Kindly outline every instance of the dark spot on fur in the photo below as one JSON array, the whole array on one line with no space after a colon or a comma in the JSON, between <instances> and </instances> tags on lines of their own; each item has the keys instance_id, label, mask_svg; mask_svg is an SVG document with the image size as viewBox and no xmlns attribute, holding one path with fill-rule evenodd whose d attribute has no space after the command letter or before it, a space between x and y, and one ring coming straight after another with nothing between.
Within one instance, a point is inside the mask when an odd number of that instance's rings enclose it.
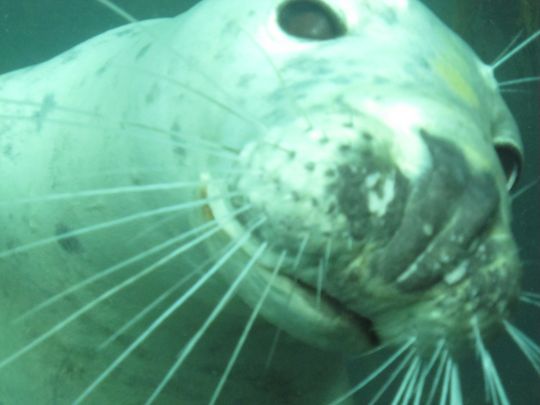
<instances>
[{"instance_id":1,"label":"dark spot on fur","mask_svg":"<svg viewBox=\"0 0 540 405\"><path fill-rule=\"evenodd\" d=\"M117 32L116 35L117 37L121 37L128 36L133 33L133 28L128 28Z\"/></svg>"},{"instance_id":2,"label":"dark spot on fur","mask_svg":"<svg viewBox=\"0 0 540 405\"><path fill-rule=\"evenodd\" d=\"M106 63L96 71L96 76L100 76L106 72L108 68L108 63Z\"/></svg>"},{"instance_id":3,"label":"dark spot on fur","mask_svg":"<svg viewBox=\"0 0 540 405\"><path fill-rule=\"evenodd\" d=\"M11 144L9 144L5 146L3 152L4 155L9 158L12 156L13 148Z\"/></svg>"},{"instance_id":4,"label":"dark spot on fur","mask_svg":"<svg viewBox=\"0 0 540 405\"><path fill-rule=\"evenodd\" d=\"M245 198L241 196L235 196L231 198L231 202L232 206L237 207L241 207L246 204Z\"/></svg>"},{"instance_id":5,"label":"dark spot on fur","mask_svg":"<svg viewBox=\"0 0 540 405\"><path fill-rule=\"evenodd\" d=\"M182 129L180 124L176 121L171 125L170 130L171 128L171 132L180 133Z\"/></svg>"},{"instance_id":6,"label":"dark spot on fur","mask_svg":"<svg viewBox=\"0 0 540 405\"><path fill-rule=\"evenodd\" d=\"M77 237L73 236L64 236L72 231L68 226L62 223L56 224L55 235L58 239L58 243L67 253L72 254L80 254L83 250L82 244Z\"/></svg>"},{"instance_id":7,"label":"dark spot on fur","mask_svg":"<svg viewBox=\"0 0 540 405\"><path fill-rule=\"evenodd\" d=\"M316 166L314 162L309 162L305 164L305 169L310 172L313 172Z\"/></svg>"},{"instance_id":8,"label":"dark spot on fur","mask_svg":"<svg viewBox=\"0 0 540 405\"><path fill-rule=\"evenodd\" d=\"M173 152L181 157L186 157L186 152L185 148L180 146L177 146L173 148Z\"/></svg>"},{"instance_id":9,"label":"dark spot on fur","mask_svg":"<svg viewBox=\"0 0 540 405\"><path fill-rule=\"evenodd\" d=\"M327 214L331 214L335 212L337 207L336 204L337 203L332 202L328 207L326 212Z\"/></svg>"},{"instance_id":10,"label":"dark spot on fur","mask_svg":"<svg viewBox=\"0 0 540 405\"><path fill-rule=\"evenodd\" d=\"M421 67L427 70L431 70L431 65L428 60L423 57L418 59L418 62Z\"/></svg>"},{"instance_id":11,"label":"dark spot on fur","mask_svg":"<svg viewBox=\"0 0 540 405\"><path fill-rule=\"evenodd\" d=\"M147 44L139 50L135 57L135 60L137 60L144 56L150 48L150 44Z\"/></svg>"},{"instance_id":12,"label":"dark spot on fur","mask_svg":"<svg viewBox=\"0 0 540 405\"><path fill-rule=\"evenodd\" d=\"M145 101L147 104L151 104L155 102L159 97L160 95L160 90L158 86L156 85L154 85L146 95L145 97Z\"/></svg>"},{"instance_id":13,"label":"dark spot on fur","mask_svg":"<svg viewBox=\"0 0 540 405\"><path fill-rule=\"evenodd\" d=\"M373 83L378 84L387 84L389 82L388 78L381 76L376 75L376 76L373 77Z\"/></svg>"},{"instance_id":14,"label":"dark spot on fur","mask_svg":"<svg viewBox=\"0 0 540 405\"><path fill-rule=\"evenodd\" d=\"M70 62L74 60L79 56L79 52L73 50L68 52L63 56L63 63L65 64Z\"/></svg>"},{"instance_id":15,"label":"dark spot on fur","mask_svg":"<svg viewBox=\"0 0 540 405\"><path fill-rule=\"evenodd\" d=\"M245 74L241 76L240 77L237 82L238 86L238 87L243 88L249 87L252 82L256 79L256 76L251 74Z\"/></svg>"},{"instance_id":16,"label":"dark spot on fur","mask_svg":"<svg viewBox=\"0 0 540 405\"><path fill-rule=\"evenodd\" d=\"M389 25L394 25L399 21L397 12L393 9L389 9L384 12L383 12L381 16L384 21Z\"/></svg>"}]
</instances>

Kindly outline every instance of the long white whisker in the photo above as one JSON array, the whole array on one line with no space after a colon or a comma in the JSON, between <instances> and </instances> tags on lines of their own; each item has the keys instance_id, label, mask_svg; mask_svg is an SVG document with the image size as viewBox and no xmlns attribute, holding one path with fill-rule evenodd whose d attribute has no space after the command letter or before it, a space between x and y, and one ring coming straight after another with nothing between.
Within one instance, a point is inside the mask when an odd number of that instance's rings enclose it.
<instances>
[{"instance_id":1,"label":"long white whisker","mask_svg":"<svg viewBox=\"0 0 540 405\"><path fill-rule=\"evenodd\" d=\"M199 267L187 274L161 294L142 310L126 322L116 331L97 347L98 350L103 350L129 329L143 318L154 309L156 308L176 291L192 278L201 272Z\"/></svg>"},{"instance_id":2,"label":"long white whisker","mask_svg":"<svg viewBox=\"0 0 540 405\"><path fill-rule=\"evenodd\" d=\"M324 274L325 270L324 261L321 259L319 263L317 274L316 289L316 303L317 307L319 307L321 302L322 291L324 278Z\"/></svg>"},{"instance_id":3,"label":"long white whisker","mask_svg":"<svg viewBox=\"0 0 540 405\"><path fill-rule=\"evenodd\" d=\"M160 134L169 138L175 138L180 139L173 142L167 139L166 143L180 147L191 148L198 151L202 151L207 154L231 160L237 160L240 151L229 146L200 137L193 139L193 136L183 135L173 131L155 127L138 122L122 122L122 125L131 128L135 128L147 131L153 134Z\"/></svg>"},{"instance_id":4,"label":"long white whisker","mask_svg":"<svg viewBox=\"0 0 540 405\"><path fill-rule=\"evenodd\" d=\"M82 110L77 108L72 108L59 105L53 100L52 101L51 96L44 96L41 102L32 101L26 100L19 100L10 98L0 97L0 103L8 105L16 105L21 106L32 107L38 112L43 109L44 105L48 105L48 109L54 108L55 111L60 111L68 113L74 115L80 115L85 117L96 118L103 118L99 113ZM26 117L29 119L35 118L35 115Z\"/></svg>"},{"instance_id":5,"label":"long white whisker","mask_svg":"<svg viewBox=\"0 0 540 405\"><path fill-rule=\"evenodd\" d=\"M529 297L521 295L519 299L523 302L540 308L540 298L536 297Z\"/></svg>"},{"instance_id":6,"label":"long white whisker","mask_svg":"<svg viewBox=\"0 0 540 405\"><path fill-rule=\"evenodd\" d=\"M139 21L138 20L130 14L110 1L108 0L94 0L101 4L105 7L109 9L122 18L127 22L131 23L135 23Z\"/></svg>"},{"instance_id":7,"label":"long white whisker","mask_svg":"<svg viewBox=\"0 0 540 405\"><path fill-rule=\"evenodd\" d=\"M540 76L536 76L538 77L531 77L516 79L503 81L498 83L499 87L504 87L521 84L536 82L540 81Z\"/></svg>"},{"instance_id":8,"label":"long white whisker","mask_svg":"<svg viewBox=\"0 0 540 405\"><path fill-rule=\"evenodd\" d=\"M166 224L176 221L183 216L183 212L178 212L180 213L172 214L160 219L156 219L153 223L147 226L141 226L142 229L125 241L126 246L133 245L146 235L153 231L161 228Z\"/></svg>"},{"instance_id":9,"label":"long white whisker","mask_svg":"<svg viewBox=\"0 0 540 405\"><path fill-rule=\"evenodd\" d=\"M413 380L415 374L417 374L418 369L420 361L419 357L415 356L413 360L403 378L399 388L394 397L391 405L397 405L401 403L403 404L407 404L407 401L405 397L408 390L409 392L409 387ZM416 353L412 352L410 353L414 355Z\"/></svg>"},{"instance_id":10,"label":"long white whisker","mask_svg":"<svg viewBox=\"0 0 540 405\"><path fill-rule=\"evenodd\" d=\"M98 350L102 350L111 343L132 326L142 319L147 314L182 286L193 277L201 273L204 268L208 266L211 262L215 260L215 256L212 256L199 265L191 272L183 277L170 288L161 294L151 303L135 316L127 322L98 347ZM220 256L225 250L217 252Z\"/></svg>"},{"instance_id":11,"label":"long white whisker","mask_svg":"<svg viewBox=\"0 0 540 405\"><path fill-rule=\"evenodd\" d=\"M419 380L418 380L422 366L422 360L418 357L414 360L418 363L413 366L413 370L412 375L408 384L407 383L407 388L404 394L403 401L404 404L408 404L412 398L413 392L419 388Z\"/></svg>"},{"instance_id":12,"label":"long white whisker","mask_svg":"<svg viewBox=\"0 0 540 405\"><path fill-rule=\"evenodd\" d=\"M439 404L441 405L445 405L448 399L449 394L450 390L451 366L451 360L450 356L447 356L446 358L444 370L444 376L442 382L442 391L440 397Z\"/></svg>"},{"instance_id":13,"label":"long white whisker","mask_svg":"<svg viewBox=\"0 0 540 405\"><path fill-rule=\"evenodd\" d=\"M432 386L427 399L426 404L430 404L432 403L440 383L443 372L445 368L445 365L449 356L448 350L443 350L441 355L439 359L439 363L437 368L435 374L433 381ZM444 347L444 341L443 344Z\"/></svg>"},{"instance_id":14,"label":"long white whisker","mask_svg":"<svg viewBox=\"0 0 540 405\"><path fill-rule=\"evenodd\" d=\"M498 404L507 405L511 404L508 398L490 354L488 350L485 347L479 330L477 318L473 318L472 324L475 338L476 348L481 360L485 383L487 396L487 400Z\"/></svg>"},{"instance_id":15,"label":"long white whisker","mask_svg":"<svg viewBox=\"0 0 540 405\"><path fill-rule=\"evenodd\" d=\"M200 187L201 183L200 181L152 184L148 185L124 186L116 187L63 193L46 195L42 196L5 201L0 201L0 206L7 205L25 203L34 203L49 202L63 200L79 199L103 196L108 196L124 194L140 193L173 190L187 188L193 188ZM220 182L224 180L212 179L212 181Z\"/></svg>"},{"instance_id":16,"label":"long white whisker","mask_svg":"<svg viewBox=\"0 0 540 405\"><path fill-rule=\"evenodd\" d=\"M149 71L138 69L138 70L170 82L192 93L217 106L240 119L259 128L266 129L260 122L249 117L230 107L230 105L223 103L211 96L185 83L181 83L167 76L162 75ZM100 3L128 22L133 23L138 21L130 14L108 0L95 0ZM204 74L202 71L195 69L195 71L205 79L205 81L210 82L225 95L230 97L225 90L224 90L213 80ZM167 47L175 56L182 60L185 60L183 55L179 54L175 48ZM151 31L144 29L144 33L155 39L159 39ZM130 73L133 73L137 69L132 66L126 66ZM193 61L191 61L190 65L193 65Z\"/></svg>"},{"instance_id":17,"label":"long white whisker","mask_svg":"<svg viewBox=\"0 0 540 405\"><path fill-rule=\"evenodd\" d=\"M353 359L358 360L383 351L392 347L392 343L390 342L381 342L379 345L366 351L361 353L354 356Z\"/></svg>"},{"instance_id":18,"label":"long white whisker","mask_svg":"<svg viewBox=\"0 0 540 405\"><path fill-rule=\"evenodd\" d=\"M273 359L282 331L280 328L277 328L273 339L272 340L271 346L266 360L264 369L268 370ZM309 240L310 235L306 234L302 239L296 255L291 268L293 271L297 270L301 261ZM287 302L291 302L290 301L294 293L294 288L291 288L288 297Z\"/></svg>"},{"instance_id":19,"label":"long white whisker","mask_svg":"<svg viewBox=\"0 0 540 405\"><path fill-rule=\"evenodd\" d=\"M523 353L527 358L539 375L540 373L540 346L518 329L509 322L505 320L503 322L506 329L514 341Z\"/></svg>"},{"instance_id":20,"label":"long white whisker","mask_svg":"<svg viewBox=\"0 0 540 405\"><path fill-rule=\"evenodd\" d=\"M387 390L388 388L395 380L414 356L415 352L411 350L402 360L385 381L384 383L370 400L369 405L374 405Z\"/></svg>"},{"instance_id":21,"label":"long white whisker","mask_svg":"<svg viewBox=\"0 0 540 405\"><path fill-rule=\"evenodd\" d=\"M458 365L450 358L449 362L450 362L451 371L450 390L450 405L462 405L463 403L462 393Z\"/></svg>"},{"instance_id":22,"label":"long white whisker","mask_svg":"<svg viewBox=\"0 0 540 405\"><path fill-rule=\"evenodd\" d=\"M320 306L322 294L323 289L326 276L328 269L331 253L332 245L332 241L333 240L329 239L325 246L325 250L323 258L319 261L316 290L316 305Z\"/></svg>"},{"instance_id":23,"label":"long white whisker","mask_svg":"<svg viewBox=\"0 0 540 405\"><path fill-rule=\"evenodd\" d=\"M224 110L251 124L255 123L257 126L261 127L260 123L236 111L226 104L221 102L205 93L190 86L172 79L168 76L160 75L149 71L145 71L146 74L150 74L172 82L177 85L195 94L209 102L220 107ZM128 22L134 23L139 21L129 13L108 0L95 0L105 6ZM135 68L132 66L128 66L128 71L133 72ZM155 37L152 33L144 31L152 37ZM172 49L170 50L174 51L176 50Z\"/></svg>"},{"instance_id":24,"label":"long white whisker","mask_svg":"<svg viewBox=\"0 0 540 405\"><path fill-rule=\"evenodd\" d=\"M264 252L268 245L265 241L251 257L224 295L216 305L201 327L197 331L183 348L180 354L160 383L151 394L146 403L148 405L154 402L170 380L178 370L214 321L224 308L238 288L240 284L247 275L254 265Z\"/></svg>"},{"instance_id":25,"label":"long white whisker","mask_svg":"<svg viewBox=\"0 0 540 405\"><path fill-rule=\"evenodd\" d=\"M200 243L205 241L220 230L220 226L215 228L205 233L186 244L183 245L133 276L125 280L119 284L103 293L93 300L76 311L25 346L1 361L0 362L0 369L17 359L42 343L50 337L108 298L114 295L137 281L191 248Z\"/></svg>"},{"instance_id":26,"label":"long white whisker","mask_svg":"<svg viewBox=\"0 0 540 405\"><path fill-rule=\"evenodd\" d=\"M416 393L414 403L415 405L419 405L423 392L426 380L428 376L442 352L443 347L445 342L441 339L437 344L436 348L427 364L423 369L421 373L420 379Z\"/></svg>"},{"instance_id":27,"label":"long white whisker","mask_svg":"<svg viewBox=\"0 0 540 405\"><path fill-rule=\"evenodd\" d=\"M225 262L229 260L240 248L248 239L253 231L263 223L266 219L262 218L253 225L237 240L230 244L228 251L201 277L172 305L167 308L159 317L155 319L149 327L141 334L81 393L72 403L79 404L93 392L95 388L109 376L116 367L120 364L138 347L169 317L175 312L215 274L221 269Z\"/></svg>"},{"instance_id":28,"label":"long white whisker","mask_svg":"<svg viewBox=\"0 0 540 405\"><path fill-rule=\"evenodd\" d=\"M540 37L540 30L533 34L517 46L511 51L507 53L504 57L500 58L498 61L491 65L492 69L495 70L502 65L527 46L539 37Z\"/></svg>"},{"instance_id":29,"label":"long white whisker","mask_svg":"<svg viewBox=\"0 0 540 405\"><path fill-rule=\"evenodd\" d=\"M168 147L175 147L194 150L226 159L233 160L237 159L238 151L224 145L201 138L188 138L176 132L136 122L120 121L111 121L93 113L86 113L79 111L77 113L92 119L92 123L86 121L84 124L86 128L112 132L118 132L119 130L138 129L145 132L144 134L130 132L129 136L131 137L144 139L155 144L163 144ZM79 128L81 125L81 121L75 121L64 119L47 117L42 119L48 124ZM31 121L36 119L35 115L18 115L0 114L0 118L11 120ZM27 104L32 107L42 105L38 103L27 101L12 101L12 103L23 104ZM56 106L52 114L58 111L73 113L70 109ZM177 138L180 140L171 140L171 138ZM45 125L41 121L40 126ZM95 122L101 122L97 125Z\"/></svg>"},{"instance_id":30,"label":"long white whisker","mask_svg":"<svg viewBox=\"0 0 540 405\"><path fill-rule=\"evenodd\" d=\"M281 255L272 273L271 277L260 298L253 309L249 319L246 324L230 358L225 370L221 377L219 382L209 402L209 405L214 405L218 398L238 357L240 352L257 317L270 291L286 256L285 250Z\"/></svg>"},{"instance_id":31,"label":"long white whisker","mask_svg":"<svg viewBox=\"0 0 540 405\"><path fill-rule=\"evenodd\" d=\"M529 292L524 292L520 295L519 299L523 302L540 308L540 294L533 293Z\"/></svg>"},{"instance_id":32,"label":"long white whisker","mask_svg":"<svg viewBox=\"0 0 540 405\"><path fill-rule=\"evenodd\" d=\"M279 340L281 336L282 330L276 327L276 332L272 341L268 355L264 364L264 371L269 369L275 354ZM298 269L301 259L308 242L309 238L309 234L306 234L303 238L295 258L293 262L292 271ZM289 304L294 294L294 289L290 289L287 299L287 304ZM294 279L296 281L299 279L295 276Z\"/></svg>"},{"instance_id":33,"label":"long white whisker","mask_svg":"<svg viewBox=\"0 0 540 405\"><path fill-rule=\"evenodd\" d=\"M510 197L512 201L513 202L534 187L540 183L540 177L536 179L527 184L512 194Z\"/></svg>"},{"instance_id":34,"label":"long white whisker","mask_svg":"<svg viewBox=\"0 0 540 405\"><path fill-rule=\"evenodd\" d=\"M306 234L303 238L301 243L300 244L298 251L293 264L292 269L293 271L298 269L298 267L301 261L306 248L309 241L310 235L311 234Z\"/></svg>"},{"instance_id":35,"label":"long white whisker","mask_svg":"<svg viewBox=\"0 0 540 405\"><path fill-rule=\"evenodd\" d=\"M282 331L280 328L276 328L276 332L272 341L269 353L266 360L264 369L268 370L273 359ZM299 247L291 268L293 271L297 270L309 240L309 234L306 234L302 240ZM290 291L289 291L287 299L288 305L294 293L294 287L291 285ZM297 281L297 277L294 277L294 280Z\"/></svg>"},{"instance_id":36,"label":"long white whisker","mask_svg":"<svg viewBox=\"0 0 540 405\"><path fill-rule=\"evenodd\" d=\"M24 252L53 243L70 238L87 234L125 224L154 216L200 207L206 205L214 200L233 196L233 194L229 194L221 196L203 199L162 207L158 209L150 210L126 216L113 220L67 232L51 237L46 238L16 247L0 253L0 259L10 256L14 254Z\"/></svg>"},{"instance_id":37,"label":"long white whisker","mask_svg":"<svg viewBox=\"0 0 540 405\"><path fill-rule=\"evenodd\" d=\"M416 339L411 338L395 353L386 360L383 364L373 371L363 380L357 384L347 392L330 403L329 405L336 405L346 400L352 396L372 381L379 375L384 371L404 352L412 346Z\"/></svg>"},{"instance_id":38,"label":"long white whisker","mask_svg":"<svg viewBox=\"0 0 540 405\"><path fill-rule=\"evenodd\" d=\"M499 90L501 94L515 94L526 95L530 93L531 92L527 89L522 89L512 88L514 89L506 88L500 88Z\"/></svg>"},{"instance_id":39,"label":"long white whisker","mask_svg":"<svg viewBox=\"0 0 540 405\"><path fill-rule=\"evenodd\" d=\"M492 65L496 64L500 59L506 55L508 51L512 49L512 48L516 43L519 39L523 32L521 29L512 39L508 45L506 45L500 53L494 60L491 64Z\"/></svg>"},{"instance_id":40,"label":"long white whisker","mask_svg":"<svg viewBox=\"0 0 540 405\"><path fill-rule=\"evenodd\" d=\"M159 166L149 166L145 167L141 166L128 166L123 168L111 170L101 170L91 173L77 173L77 179L92 180L107 178L110 178L114 176L120 176L125 177L126 175L143 174L156 173L167 174L169 178L174 178L174 176L178 175L178 168L164 168L162 164L157 165ZM64 183L71 180L73 178L73 174L64 175L59 175L59 183Z\"/></svg>"},{"instance_id":41,"label":"long white whisker","mask_svg":"<svg viewBox=\"0 0 540 405\"><path fill-rule=\"evenodd\" d=\"M166 241L138 254L109 267L102 271L80 282L49 298L25 313L16 318L14 322L20 322L42 310L63 298L83 288L109 276L130 265L144 259L184 240L208 229L216 230L220 228L219 222L215 220L201 225Z\"/></svg>"},{"instance_id":42,"label":"long white whisker","mask_svg":"<svg viewBox=\"0 0 540 405\"><path fill-rule=\"evenodd\" d=\"M255 127L258 131L265 132L269 130L263 123L249 116L230 106L230 102L225 103L187 83L181 82L174 78L145 69L139 68L132 66L117 66L118 69L123 69L127 70L131 73L138 73L154 77L162 81L170 83L206 101L246 123ZM228 94L222 90L226 96Z\"/></svg>"},{"instance_id":43,"label":"long white whisker","mask_svg":"<svg viewBox=\"0 0 540 405\"><path fill-rule=\"evenodd\" d=\"M298 112L305 121L307 125L307 129L311 129L315 127L304 110L300 106L296 99L290 92L289 88L286 84L283 76L278 68L273 61L270 56L254 37L240 26L238 26L239 31L243 33L252 43L255 47L263 56L268 64L271 68L279 84L291 106L294 110Z\"/></svg>"},{"instance_id":44,"label":"long white whisker","mask_svg":"<svg viewBox=\"0 0 540 405\"><path fill-rule=\"evenodd\" d=\"M520 295L524 296L537 299L540 299L540 293L530 292L525 291Z\"/></svg>"},{"instance_id":45,"label":"long white whisker","mask_svg":"<svg viewBox=\"0 0 540 405\"><path fill-rule=\"evenodd\" d=\"M275 354L275 352L277 348L278 343L282 333L282 329L276 327L276 331L273 338L267 358L265 362L264 370L266 371L269 369Z\"/></svg>"}]
</instances>

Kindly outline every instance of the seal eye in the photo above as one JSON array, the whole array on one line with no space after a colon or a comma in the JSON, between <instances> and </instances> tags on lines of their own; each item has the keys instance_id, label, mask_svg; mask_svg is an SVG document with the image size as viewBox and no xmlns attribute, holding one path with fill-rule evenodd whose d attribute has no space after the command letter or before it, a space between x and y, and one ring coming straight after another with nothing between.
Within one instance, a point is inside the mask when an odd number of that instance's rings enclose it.
<instances>
[{"instance_id":1,"label":"seal eye","mask_svg":"<svg viewBox=\"0 0 540 405\"><path fill-rule=\"evenodd\" d=\"M517 183L520 174L521 168L521 155L515 148L510 145L495 145L496 151L507 180L507 188L509 191L512 190Z\"/></svg>"},{"instance_id":2,"label":"seal eye","mask_svg":"<svg viewBox=\"0 0 540 405\"><path fill-rule=\"evenodd\" d=\"M319 1L295 0L286 3L281 6L278 12L278 25L288 34L300 38L314 40L325 40L337 38L345 34L345 28L338 17L329 7Z\"/></svg>"}]
</instances>

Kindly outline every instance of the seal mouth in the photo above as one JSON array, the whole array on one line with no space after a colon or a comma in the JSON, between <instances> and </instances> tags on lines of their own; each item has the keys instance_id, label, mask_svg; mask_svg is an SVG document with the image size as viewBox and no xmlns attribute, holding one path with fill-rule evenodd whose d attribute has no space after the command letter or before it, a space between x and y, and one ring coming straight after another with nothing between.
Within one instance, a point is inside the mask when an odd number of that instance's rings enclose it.
<instances>
[{"instance_id":1,"label":"seal mouth","mask_svg":"<svg viewBox=\"0 0 540 405\"><path fill-rule=\"evenodd\" d=\"M348 308L335 298L328 294L323 289L318 290L309 284L301 280L286 275L282 277L288 278L291 282L296 284L296 288L301 289L307 294L311 295L315 301L315 305L319 306L322 301L325 305L334 310L338 316L344 316L351 319L352 322L362 329L369 341L371 345L375 347L381 345L381 340L376 331L372 320L353 311Z\"/></svg>"},{"instance_id":2,"label":"seal mouth","mask_svg":"<svg viewBox=\"0 0 540 405\"><path fill-rule=\"evenodd\" d=\"M372 321L348 308L337 299L332 297L322 289L317 288L285 271L276 274L268 265L259 264L242 282L238 291L240 296L250 307L254 307L263 290L271 283L270 291L261 309L261 315L274 325L300 340L315 347L327 350L351 354L362 353L380 344L380 339L376 332ZM229 273L228 277L235 275Z\"/></svg>"}]
</instances>

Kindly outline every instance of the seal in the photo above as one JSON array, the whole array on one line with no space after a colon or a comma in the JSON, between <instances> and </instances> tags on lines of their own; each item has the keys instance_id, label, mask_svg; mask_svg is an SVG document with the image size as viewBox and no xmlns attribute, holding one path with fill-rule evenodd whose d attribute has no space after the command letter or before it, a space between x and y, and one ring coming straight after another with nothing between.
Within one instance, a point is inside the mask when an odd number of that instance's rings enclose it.
<instances>
[{"instance_id":1,"label":"seal","mask_svg":"<svg viewBox=\"0 0 540 405\"><path fill-rule=\"evenodd\" d=\"M520 296L520 262L510 228L510 190L519 175L523 149L516 124L500 94L492 67L481 62L467 45L418 2L410 0L261 0L206 0L178 17L138 22L105 33L45 63L0 77L1 208L0 219L1 301L0 398L7 403L212 403L303 404L352 403L352 395L400 357L408 370L393 400L404 404L436 396L461 404L458 357L472 348L479 352L491 402L509 402L485 342L497 329L505 329L525 352L539 349L509 322L509 313ZM345 358L382 347L394 350L388 360L364 381L350 389ZM431 395L422 389L430 382L434 388Z\"/></svg>"}]
</instances>

